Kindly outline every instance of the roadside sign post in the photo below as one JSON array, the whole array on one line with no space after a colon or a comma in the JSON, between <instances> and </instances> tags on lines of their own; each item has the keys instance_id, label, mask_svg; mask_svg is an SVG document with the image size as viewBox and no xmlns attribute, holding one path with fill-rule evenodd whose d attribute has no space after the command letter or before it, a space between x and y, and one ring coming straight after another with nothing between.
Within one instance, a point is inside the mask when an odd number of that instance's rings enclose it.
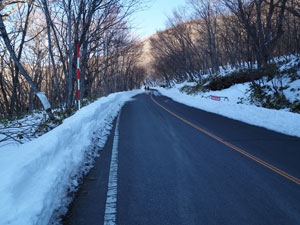
<instances>
[{"instance_id":1,"label":"roadside sign post","mask_svg":"<svg viewBox=\"0 0 300 225\"><path fill-rule=\"evenodd\" d=\"M77 44L77 67L78 83L78 110L80 110L80 76L79 61L79 44Z\"/></svg>"}]
</instances>

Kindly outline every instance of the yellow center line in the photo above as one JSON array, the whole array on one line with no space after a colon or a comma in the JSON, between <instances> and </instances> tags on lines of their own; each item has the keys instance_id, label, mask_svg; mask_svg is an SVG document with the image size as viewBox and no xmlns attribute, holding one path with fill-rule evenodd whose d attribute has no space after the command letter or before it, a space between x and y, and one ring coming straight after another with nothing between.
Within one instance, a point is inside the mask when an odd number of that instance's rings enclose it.
<instances>
[{"instance_id":1,"label":"yellow center line","mask_svg":"<svg viewBox=\"0 0 300 225\"><path fill-rule=\"evenodd\" d=\"M150 96L153 102L160 107L174 116L180 120L194 128L203 133L222 143L227 146L236 151L251 159L275 172L292 181L299 185L300 185L300 180L297 178L287 173L268 163L256 157L236 146L211 133L184 119L168 109L163 106L156 101L151 94Z\"/></svg>"}]
</instances>

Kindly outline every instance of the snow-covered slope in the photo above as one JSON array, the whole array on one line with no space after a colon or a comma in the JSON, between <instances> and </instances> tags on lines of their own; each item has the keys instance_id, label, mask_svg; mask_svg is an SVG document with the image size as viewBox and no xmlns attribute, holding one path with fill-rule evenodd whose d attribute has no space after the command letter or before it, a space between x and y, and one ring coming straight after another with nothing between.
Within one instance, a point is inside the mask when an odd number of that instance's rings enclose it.
<instances>
[{"instance_id":1,"label":"snow-covered slope","mask_svg":"<svg viewBox=\"0 0 300 225\"><path fill-rule=\"evenodd\" d=\"M300 137L300 114L289 112L293 110L286 105L280 106L281 110L269 109L256 106L263 106L262 103L253 98L253 90L251 93L251 83L249 82L234 85L226 89L215 91L210 91L199 89L191 95L189 95L183 91L197 86L197 82L184 82L179 84L175 84L172 88L168 89L164 88L156 88L164 95L169 97L178 102L210 112L216 113L224 116L251 124L259 126L282 133L294 136ZM268 97L272 96L277 91L283 94L285 99L291 104L299 104L300 100L300 58L294 54L286 57L274 58L272 61L278 69L278 73L271 79L267 77L262 78L264 84L261 88ZM220 68L220 72L219 76L229 76L233 73L248 68L232 68L229 66L225 68ZM221 97L221 101L215 101L211 99L211 96L216 96ZM203 76L203 78L209 78L208 74Z\"/></svg>"},{"instance_id":2,"label":"snow-covered slope","mask_svg":"<svg viewBox=\"0 0 300 225\"><path fill-rule=\"evenodd\" d=\"M179 84L170 89L160 88L156 88L162 94L171 98L176 101L190 106L221 115L250 124L256 125L262 127L282 133L294 136L300 137L300 114L280 110L268 109L246 104L238 104L239 97L245 97L246 95L245 91L247 88L248 84L239 84L223 90L206 92L202 94L193 96L183 93L179 90L184 84ZM228 97L228 101L223 99L220 101L215 101L210 99L209 95Z\"/></svg>"},{"instance_id":3,"label":"snow-covered slope","mask_svg":"<svg viewBox=\"0 0 300 225\"><path fill-rule=\"evenodd\" d=\"M134 91L112 94L107 97L101 98L95 102L88 106L83 108L74 115L63 122L63 124L42 136L32 141L22 145L16 146L5 146L0 149L0 224L4 225L8 224L13 225L47 225L54 215L62 214L70 200L67 196L69 190L76 189L78 182L78 175L86 173L90 167L93 160L98 154L98 150L103 147L112 126L112 122L125 102L130 100L133 96L143 91Z\"/></svg>"}]
</instances>

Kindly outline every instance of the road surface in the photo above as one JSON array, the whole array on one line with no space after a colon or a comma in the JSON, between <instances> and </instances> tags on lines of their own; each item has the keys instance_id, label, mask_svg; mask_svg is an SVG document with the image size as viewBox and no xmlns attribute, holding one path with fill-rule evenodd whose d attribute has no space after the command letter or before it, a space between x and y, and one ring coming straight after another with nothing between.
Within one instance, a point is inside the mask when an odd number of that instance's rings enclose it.
<instances>
[{"instance_id":1,"label":"road surface","mask_svg":"<svg viewBox=\"0 0 300 225\"><path fill-rule=\"evenodd\" d=\"M152 99L149 93L138 95L124 106L105 147L95 165L77 194L64 219L64 225L118 224L123 225L208 225L212 224L221 225L249 225L295 225L300 223L300 139L271 131L183 105L175 102L154 92Z\"/></svg>"}]
</instances>

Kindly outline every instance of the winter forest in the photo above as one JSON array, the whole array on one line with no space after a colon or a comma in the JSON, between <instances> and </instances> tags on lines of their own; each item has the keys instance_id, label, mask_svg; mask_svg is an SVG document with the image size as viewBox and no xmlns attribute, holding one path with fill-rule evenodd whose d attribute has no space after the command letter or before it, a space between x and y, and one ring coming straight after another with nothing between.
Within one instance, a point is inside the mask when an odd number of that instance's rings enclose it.
<instances>
[{"instance_id":1,"label":"winter forest","mask_svg":"<svg viewBox=\"0 0 300 225\"><path fill-rule=\"evenodd\" d=\"M0 51L0 85L1 117L14 117L24 112L28 112L43 106L39 98L44 98L44 108L47 109L44 96L46 96L52 108L65 107L70 110L76 104L77 94L77 45L79 46L80 64L80 80L81 98L93 99L113 92L131 89L141 82L143 73L136 63L140 54L139 45L130 33L130 29L126 19L135 11L138 4L137 0L54 0L28 0L24 1L2 0L0 7L1 14L0 21L1 34Z\"/></svg>"},{"instance_id":2,"label":"winter forest","mask_svg":"<svg viewBox=\"0 0 300 225\"><path fill-rule=\"evenodd\" d=\"M2 118L13 118L23 113L42 108L41 99L47 98L52 108L65 108L70 111L76 107L77 91L77 45L79 45L80 63L80 85L82 99L93 99L115 92L138 88L144 81L168 84L173 81L201 79L203 74L217 75L220 69L229 65L233 67L247 67L248 71L240 78L244 81L258 80L260 76L256 70L263 71L264 75L277 74L271 61L276 57L300 54L300 0L188 0L185 7L176 9L173 14L167 18L167 30L158 32L145 41L141 41L133 35L128 19L139 7L141 2L137 0L33 0L20 1L2 0L0 8L1 12L0 25L1 30L0 51L0 108ZM218 89L229 81L211 82L212 88ZM143 49L144 42L150 42L150 48L146 55ZM148 65L140 64L147 58L151 58ZM49 108L44 101L44 109Z\"/></svg>"},{"instance_id":3,"label":"winter forest","mask_svg":"<svg viewBox=\"0 0 300 225\"><path fill-rule=\"evenodd\" d=\"M300 0L0 0L0 225L101 224L300 224L300 163ZM141 21L145 29L141 34L134 18ZM167 15L162 16L164 10L170 10Z\"/></svg>"},{"instance_id":4,"label":"winter forest","mask_svg":"<svg viewBox=\"0 0 300 225\"><path fill-rule=\"evenodd\" d=\"M260 68L267 68L273 58L293 54L299 54L300 50L300 1L295 0L189 0L187 4L188 10L175 10L172 16L168 17L168 25L170 29L159 33L151 39L154 61L154 67L157 75L164 78L167 82L174 79L177 80L193 79L206 73L213 74L217 74L220 69L228 65L240 67L246 63L249 70L256 65Z\"/></svg>"}]
</instances>

